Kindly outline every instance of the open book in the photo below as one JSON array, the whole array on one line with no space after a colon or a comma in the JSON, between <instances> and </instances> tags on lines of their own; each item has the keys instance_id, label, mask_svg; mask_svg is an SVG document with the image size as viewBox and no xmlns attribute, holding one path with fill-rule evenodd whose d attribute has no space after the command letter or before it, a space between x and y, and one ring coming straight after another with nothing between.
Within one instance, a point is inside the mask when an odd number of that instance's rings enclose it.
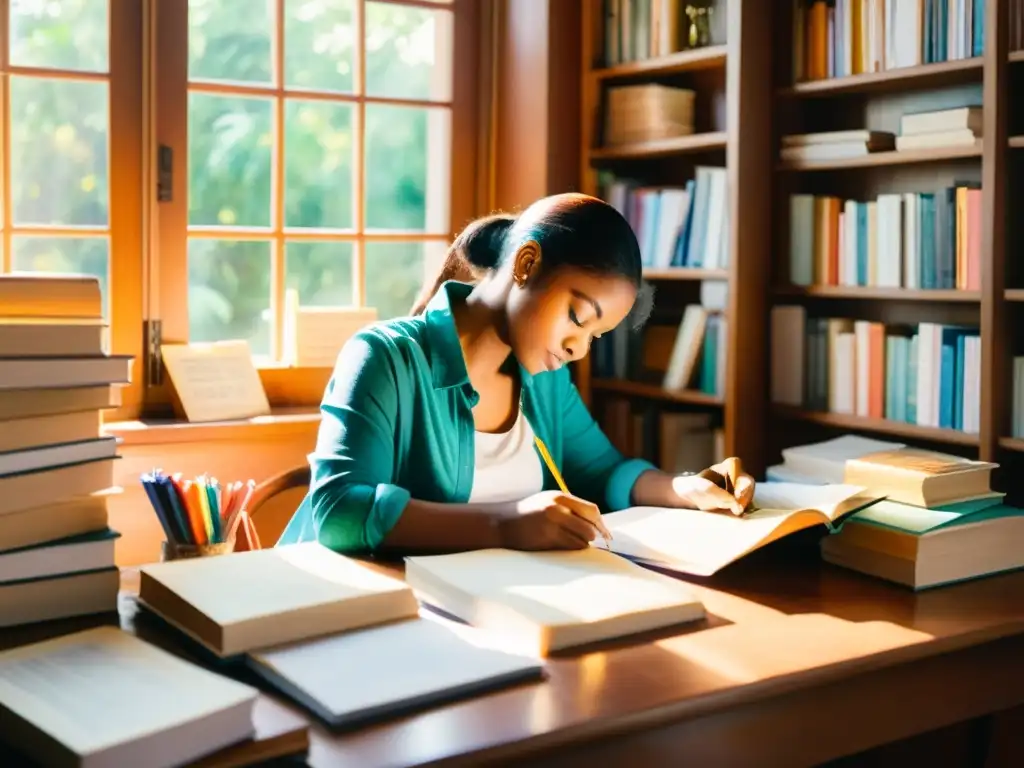
<instances>
[{"instance_id":1,"label":"open book","mask_svg":"<svg viewBox=\"0 0 1024 768\"><path fill-rule=\"evenodd\" d=\"M612 541L603 545L616 553L640 562L698 576L708 576L755 550L792 533L823 524L830 526L839 519L879 500L883 496L874 494L859 486L841 485L816 486L791 483L767 482L756 485L753 503L756 509L741 518L730 514L671 508L635 507L605 515L604 520L613 537Z\"/></svg>"}]
</instances>

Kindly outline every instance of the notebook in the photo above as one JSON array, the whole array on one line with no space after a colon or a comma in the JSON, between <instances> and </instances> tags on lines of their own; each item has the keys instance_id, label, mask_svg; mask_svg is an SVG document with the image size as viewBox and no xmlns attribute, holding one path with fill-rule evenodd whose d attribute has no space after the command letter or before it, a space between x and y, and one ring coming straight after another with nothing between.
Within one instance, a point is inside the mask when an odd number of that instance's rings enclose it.
<instances>
[{"instance_id":1,"label":"notebook","mask_svg":"<svg viewBox=\"0 0 1024 768\"><path fill-rule=\"evenodd\" d=\"M756 485L753 503L756 509L742 517L721 513L650 507L635 507L605 515L604 520L613 537L612 542L600 544L616 553L643 563L697 576L709 576L753 551L792 533L823 524L829 525L847 515L878 501L881 497L858 486L840 485L825 486L775 482L766 482Z\"/></svg>"},{"instance_id":2,"label":"notebook","mask_svg":"<svg viewBox=\"0 0 1024 768\"><path fill-rule=\"evenodd\" d=\"M125 766L168 766L185 764L254 735L253 709L259 693L253 688L208 672L114 627L99 627L0 653L0 721L4 721L4 740L28 757L45 765L91 768L121 768Z\"/></svg>"},{"instance_id":3,"label":"notebook","mask_svg":"<svg viewBox=\"0 0 1024 768\"><path fill-rule=\"evenodd\" d=\"M401 581L379 573L314 542L272 548L160 563L141 567L139 603L222 658L232 657L254 650L416 616L419 608L411 588Z\"/></svg>"},{"instance_id":4,"label":"notebook","mask_svg":"<svg viewBox=\"0 0 1024 768\"><path fill-rule=\"evenodd\" d=\"M406 582L429 604L468 624L503 635L508 644L524 652L545 655L555 650L623 636L703 618L705 608L686 585L670 577L644 569L597 547L574 551L534 552L492 549L448 555L406 558Z\"/></svg>"},{"instance_id":5,"label":"notebook","mask_svg":"<svg viewBox=\"0 0 1024 768\"><path fill-rule=\"evenodd\" d=\"M353 727L520 682L543 678L544 665L538 659L510 653L483 644L478 630L435 618L416 618L248 654L246 663L259 675L333 727Z\"/></svg>"}]
</instances>

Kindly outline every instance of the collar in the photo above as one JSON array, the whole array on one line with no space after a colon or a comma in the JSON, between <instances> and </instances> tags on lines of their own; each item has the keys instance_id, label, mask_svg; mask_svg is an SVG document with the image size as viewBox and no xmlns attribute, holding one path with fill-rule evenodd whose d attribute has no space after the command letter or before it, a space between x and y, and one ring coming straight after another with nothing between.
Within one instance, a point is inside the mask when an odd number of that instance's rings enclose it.
<instances>
[{"instance_id":1,"label":"collar","mask_svg":"<svg viewBox=\"0 0 1024 768\"><path fill-rule=\"evenodd\" d=\"M455 281L446 281L440 287L427 305L424 314L427 335L429 343L433 385L437 389L443 389L464 386L471 388L469 377L452 310L452 305L467 298L473 289L471 284ZM521 384L524 390L532 389L533 377L519 364Z\"/></svg>"}]
</instances>

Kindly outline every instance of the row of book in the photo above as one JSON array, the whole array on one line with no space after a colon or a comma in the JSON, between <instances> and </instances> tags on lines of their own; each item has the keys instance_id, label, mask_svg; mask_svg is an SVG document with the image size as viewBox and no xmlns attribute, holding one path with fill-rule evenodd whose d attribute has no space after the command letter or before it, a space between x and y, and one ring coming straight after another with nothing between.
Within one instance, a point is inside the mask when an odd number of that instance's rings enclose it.
<instances>
[{"instance_id":1,"label":"row of book","mask_svg":"<svg viewBox=\"0 0 1024 768\"><path fill-rule=\"evenodd\" d=\"M888 326L876 322L830 317L807 317L804 307L778 305L772 309L771 350L771 385L773 402L822 411L977 433L980 420L980 337L978 329L927 323L910 326Z\"/></svg>"},{"instance_id":2,"label":"row of book","mask_svg":"<svg viewBox=\"0 0 1024 768\"><path fill-rule=\"evenodd\" d=\"M704 412L685 412L666 410L661 403L628 398L607 398L598 403L598 416L603 430L613 444L623 455L646 458L668 473L697 472L724 460L724 433L711 414Z\"/></svg>"},{"instance_id":3,"label":"row of book","mask_svg":"<svg viewBox=\"0 0 1024 768\"><path fill-rule=\"evenodd\" d=\"M697 166L693 177L683 187L663 186L643 186L629 180L613 179L605 185L603 197L628 220L637 237L644 267L660 269L677 267L684 268L725 269L729 264L729 199L726 168Z\"/></svg>"},{"instance_id":4,"label":"row of book","mask_svg":"<svg viewBox=\"0 0 1024 768\"><path fill-rule=\"evenodd\" d=\"M981 56L984 49L984 0L884 0L795 0L793 15L793 78L795 82L847 76Z\"/></svg>"},{"instance_id":5,"label":"row of book","mask_svg":"<svg viewBox=\"0 0 1024 768\"><path fill-rule=\"evenodd\" d=\"M980 290L981 236L981 188L962 185L929 192L881 194L869 201L843 200L838 197L795 194L790 197L789 279L792 284L801 286L822 285L864 286L918 289L949 289Z\"/></svg>"},{"instance_id":6,"label":"row of book","mask_svg":"<svg viewBox=\"0 0 1024 768\"><path fill-rule=\"evenodd\" d=\"M102 434L101 412L120 405L119 386L130 382L130 358L105 354L101 290L95 277L23 275L0 275L0 601L5 607L0 616L0 627L86 614L115 611L119 580L113 552L118 533L108 527L107 501L118 491L113 482L118 440Z\"/></svg>"},{"instance_id":7,"label":"row of book","mask_svg":"<svg viewBox=\"0 0 1024 768\"><path fill-rule=\"evenodd\" d=\"M708 395L720 397L724 395L725 371L728 349L726 307L729 285L723 281L706 280L701 283L700 303L688 304L677 327L652 324L635 330L625 323L593 342L591 353L591 372L593 377L626 380L657 380L663 389L673 391L693 389Z\"/></svg>"},{"instance_id":8,"label":"row of book","mask_svg":"<svg viewBox=\"0 0 1024 768\"><path fill-rule=\"evenodd\" d=\"M603 58L605 67L667 55L697 44L704 45L718 38L717 31L721 26L716 2L690 3L679 0L603 0L604 37ZM696 25L696 40L691 40L690 32L691 24Z\"/></svg>"},{"instance_id":9,"label":"row of book","mask_svg":"<svg viewBox=\"0 0 1024 768\"><path fill-rule=\"evenodd\" d=\"M768 481L829 485L850 484L868 486L886 497L859 510L831 526L831 533L820 540L821 557L827 562L916 589L935 587L1024 567L1024 510L1004 504L1004 495L991 489L991 475L997 465L937 452L918 450L896 442L846 435L826 441L790 447L782 451L783 462L767 469Z\"/></svg>"}]
</instances>

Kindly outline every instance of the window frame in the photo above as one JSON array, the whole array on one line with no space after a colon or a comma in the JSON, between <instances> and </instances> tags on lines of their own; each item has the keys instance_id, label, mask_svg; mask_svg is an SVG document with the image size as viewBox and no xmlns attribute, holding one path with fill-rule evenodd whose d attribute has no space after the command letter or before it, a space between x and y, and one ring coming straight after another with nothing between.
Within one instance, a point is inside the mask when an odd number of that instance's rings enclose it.
<instances>
[{"instance_id":1,"label":"window frame","mask_svg":"<svg viewBox=\"0 0 1024 768\"><path fill-rule=\"evenodd\" d=\"M189 325L187 301L181 299L188 296L188 2L153 3L150 125L152 139L151 166L155 168L160 147L171 149L172 194L170 201L157 201L155 184L151 186L150 244L147 319L159 321L161 343L188 342ZM362 232L365 184L360 182L355 207L358 232L341 237L333 232L329 239L369 242L450 242L454 232L479 214L477 199L477 168L479 112L480 12L478 0L453 0L449 3L425 0L372 0L376 2L450 11L453 15L452 86L450 102L430 102L400 99L371 99L367 102L450 107L450 163L449 230L445 232ZM258 368L271 407L306 407L318 405L331 372L330 368L308 368L275 363ZM284 307L284 253L278 252L272 257L271 310L279 318ZM148 382L143 406L146 411L165 411L172 400L166 382L155 386ZM363 121L357 121L358 151L353 157L356 172L365 183ZM344 100L354 103L363 102L365 47L359 57L355 93ZM365 0L356 0L357 35L362 46L365 39ZM276 239L282 206L279 192L270 233L261 232L260 239ZM361 247L354 288L356 304L363 302L362 252ZM288 90L279 82L260 89L279 98ZM316 239L316 234L285 230L287 240ZM276 322L272 330L276 338L272 348L281 349L281 322ZM284 0L275 0L277 18L283 18ZM283 99L276 115L277 128L282 127ZM275 45L280 46L284 30L278 29ZM253 237L246 228L237 228L243 237ZM275 169L283 163L275 156Z\"/></svg>"},{"instance_id":2,"label":"window frame","mask_svg":"<svg viewBox=\"0 0 1024 768\"><path fill-rule=\"evenodd\" d=\"M108 223L105 229L108 239L108 296L110 353L132 356L131 383L120 388L121 407L106 412L107 418L118 418L137 413L143 400L143 305L144 237L143 211L145 154L143 146L144 80L144 6L135 0L108 0L108 71L105 75L42 67L11 66L9 59L10 0L0 0L0 165L0 178L3 190L3 253L0 257L0 273L7 272L11 265L12 227L25 234L39 235L72 236L77 228L87 235L96 232L98 228L57 226L13 226L10 167L11 144L10 117L10 76L26 75L40 78L92 82L105 80L108 84L108 135L107 139Z\"/></svg>"}]
</instances>

